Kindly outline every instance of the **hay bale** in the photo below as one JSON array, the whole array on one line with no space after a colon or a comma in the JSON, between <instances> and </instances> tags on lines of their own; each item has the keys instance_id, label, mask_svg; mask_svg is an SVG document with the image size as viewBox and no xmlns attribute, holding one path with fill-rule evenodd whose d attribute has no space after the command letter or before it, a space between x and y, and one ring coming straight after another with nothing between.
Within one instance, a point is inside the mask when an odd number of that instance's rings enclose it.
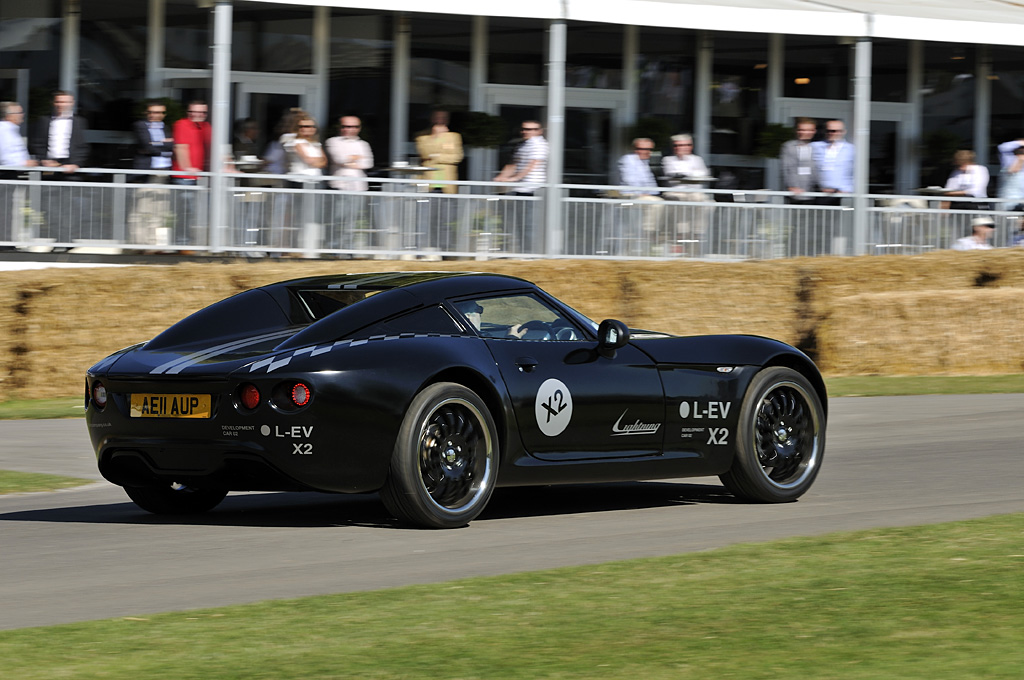
<instances>
[{"instance_id":1,"label":"hay bale","mask_svg":"<svg viewBox=\"0 0 1024 680\"><path fill-rule=\"evenodd\" d=\"M819 258L802 260L815 312L820 316L835 299L870 293L948 290L966 290L980 287L991 288L1024 287L1024 248L968 252L942 251L921 255L867 256L851 258Z\"/></svg>"},{"instance_id":2,"label":"hay bale","mask_svg":"<svg viewBox=\"0 0 1024 680\"><path fill-rule=\"evenodd\" d=\"M834 302L827 319L818 330L819 366L830 375L980 375L1024 372L1024 288L997 288L962 291L930 291L877 293L849 296Z\"/></svg>"}]
</instances>

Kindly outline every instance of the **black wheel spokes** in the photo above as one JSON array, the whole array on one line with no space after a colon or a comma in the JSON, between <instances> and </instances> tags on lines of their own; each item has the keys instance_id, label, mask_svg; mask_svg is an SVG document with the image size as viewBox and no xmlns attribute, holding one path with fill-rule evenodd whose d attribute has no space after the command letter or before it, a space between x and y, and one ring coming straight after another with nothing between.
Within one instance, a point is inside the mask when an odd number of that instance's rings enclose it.
<instances>
[{"instance_id":1,"label":"black wheel spokes","mask_svg":"<svg viewBox=\"0 0 1024 680\"><path fill-rule=\"evenodd\" d=\"M795 390L786 386L781 386L769 392L763 399L757 414L754 431L757 454L764 472L772 481L784 483L800 473L811 453L809 447L813 446L812 416L803 396Z\"/></svg>"},{"instance_id":2,"label":"black wheel spokes","mask_svg":"<svg viewBox=\"0 0 1024 680\"><path fill-rule=\"evenodd\" d=\"M420 445L420 461L421 475L425 488L435 502L446 508L456 508L462 505L476 493L478 478L482 477L476 468L482 462L476 451L480 444L477 426L473 414L458 405L448 405L435 412L421 436Z\"/></svg>"}]
</instances>

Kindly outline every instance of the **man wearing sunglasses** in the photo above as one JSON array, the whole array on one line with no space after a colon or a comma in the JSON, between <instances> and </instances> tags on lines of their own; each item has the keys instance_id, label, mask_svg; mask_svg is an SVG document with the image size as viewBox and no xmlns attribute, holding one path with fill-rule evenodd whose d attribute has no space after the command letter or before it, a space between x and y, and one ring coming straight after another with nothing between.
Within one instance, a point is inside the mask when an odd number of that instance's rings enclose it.
<instances>
[{"instance_id":1,"label":"man wearing sunglasses","mask_svg":"<svg viewBox=\"0 0 1024 680\"><path fill-rule=\"evenodd\" d=\"M546 164L548 156L548 144L543 135L543 129L540 123L534 120L527 120L522 123L520 131L522 141L514 152L512 162L506 165L493 181L497 182L522 183L512 195L532 197L546 182ZM531 202L521 206L512 206L514 210L522 216L513 238L525 253L533 252L533 206Z\"/></svg>"},{"instance_id":2,"label":"man wearing sunglasses","mask_svg":"<svg viewBox=\"0 0 1024 680\"><path fill-rule=\"evenodd\" d=\"M656 204L663 200L659 194L657 181L650 165L651 156L655 148L654 142L648 138L635 138L632 143L633 153L623 155L618 162L620 183L625 187L635 188L635 190L621 191L622 195L634 201L645 201L648 205L639 205L643 234L629 233L637 230L627 228L633 225L628 222L617 229L609 247L612 255L631 255L650 254L642 252L641 243L644 239L650 241L656 237L661 214L661 206Z\"/></svg>"},{"instance_id":3,"label":"man wearing sunglasses","mask_svg":"<svg viewBox=\"0 0 1024 680\"><path fill-rule=\"evenodd\" d=\"M854 193L854 170L855 150L853 145L845 140L846 129L842 119L832 119L827 121L825 129L826 139L812 143L815 163L818 169L820 190L828 194ZM823 204L839 205L839 197L832 199L824 199Z\"/></svg>"},{"instance_id":4,"label":"man wearing sunglasses","mask_svg":"<svg viewBox=\"0 0 1024 680\"><path fill-rule=\"evenodd\" d=\"M548 154L548 145L546 140L543 136L543 129L538 121L529 120L523 122L520 131L523 140L518 146L513 156L512 162L505 166L499 174L492 180L497 182L524 183L514 194L530 196L546 182L546 165Z\"/></svg>"}]
</instances>

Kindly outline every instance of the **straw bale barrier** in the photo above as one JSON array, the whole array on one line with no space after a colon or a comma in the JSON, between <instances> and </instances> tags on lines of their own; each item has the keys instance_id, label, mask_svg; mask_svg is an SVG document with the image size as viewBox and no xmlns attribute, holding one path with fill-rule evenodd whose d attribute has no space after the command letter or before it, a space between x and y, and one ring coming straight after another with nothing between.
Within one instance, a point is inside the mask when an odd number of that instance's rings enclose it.
<instances>
[{"instance_id":1,"label":"straw bale barrier","mask_svg":"<svg viewBox=\"0 0 1024 680\"><path fill-rule=\"evenodd\" d=\"M850 296L836 300L827 319L823 321L817 332L819 361L833 373L846 375L885 374L980 375L1024 372L1024 287L964 290L876 293Z\"/></svg>"},{"instance_id":2,"label":"straw bale barrier","mask_svg":"<svg viewBox=\"0 0 1024 680\"><path fill-rule=\"evenodd\" d=\"M175 321L211 303L252 287L285 279L332 273L402 270L469 270L511 274L531 280L594 319L619 318L632 326L686 335L709 333L748 333L772 337L797 345L812 355L827 374L897 374L1018 372L1024 367L1006 358L997 363L979 353L951 349L971 345L970 328L986 328L1004 338L1020 338L1024 316L1011 300L1024 297L1024 249L970 253L937 253L915 257L811 258L765 262L663 262L499 260L483 262L347 261L307 261L209 262L172 265L0 272L0 399L77 395L82 389L84 371L97 360L119 348L149 339ZM908 349L918 343L925 346L932 331L949 350L943 360ZM962 314L970 323L940 325ZM876 349L898 345L901 351Z\"/></svg>"}]
</instances>

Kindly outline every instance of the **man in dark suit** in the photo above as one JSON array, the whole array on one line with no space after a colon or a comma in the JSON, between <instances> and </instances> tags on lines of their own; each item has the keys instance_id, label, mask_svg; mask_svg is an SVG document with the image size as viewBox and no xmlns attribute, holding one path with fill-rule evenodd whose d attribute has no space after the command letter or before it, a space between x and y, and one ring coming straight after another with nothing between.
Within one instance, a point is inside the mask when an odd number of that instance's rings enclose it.
<instances>
[{"instance_id":1,"label":"man in dark suit","mask_svg":"<svg viewBox=\"0 0 1024 680\"><path fill-rule=\"evenodd\" d=\"M56 91L53 98L53 115L36 121L30 141L30 149L44 172L42 177L56 183L43 188L44 222L40 229L39 237L64 243L85 238L107 237L94 229L96 217L94 211L89 208L85 191L72 191L60 183L79 180L77 172L87 162L89 147L85 139L87 125L83 117L74 115L75 97L68 92Z\"/></svg>"},{"instance_id":2,"label":"man in dark suit","mask_svg":"<svg viewBox=\"0 0 1024 680\"><path fill-rule=\"evenodd\" d=\"M169 130L164 122L167 107L160 101L149 101L146 108L146 120L136 121L133 125L136 144L136 149L133 167L138 170L170 170L172 162L174 143ZM161 176L154 179L165 184L168 178Z\"/></svg>"},{"instance_id":3,"label":"man in dark suit","mask_svg":"<svg viewBox=\"0 0 1024 680\"><path fill-rule=\"evenodd\" d=\"M85 139L87 124L83 117L74 115L74 96L64 91L57 91L53 98L53 116L38 120L30 144L31 151L42 167L58 168L66 173L74 173L87 162L89 146Z\"/></svg>"}]
</instances>

